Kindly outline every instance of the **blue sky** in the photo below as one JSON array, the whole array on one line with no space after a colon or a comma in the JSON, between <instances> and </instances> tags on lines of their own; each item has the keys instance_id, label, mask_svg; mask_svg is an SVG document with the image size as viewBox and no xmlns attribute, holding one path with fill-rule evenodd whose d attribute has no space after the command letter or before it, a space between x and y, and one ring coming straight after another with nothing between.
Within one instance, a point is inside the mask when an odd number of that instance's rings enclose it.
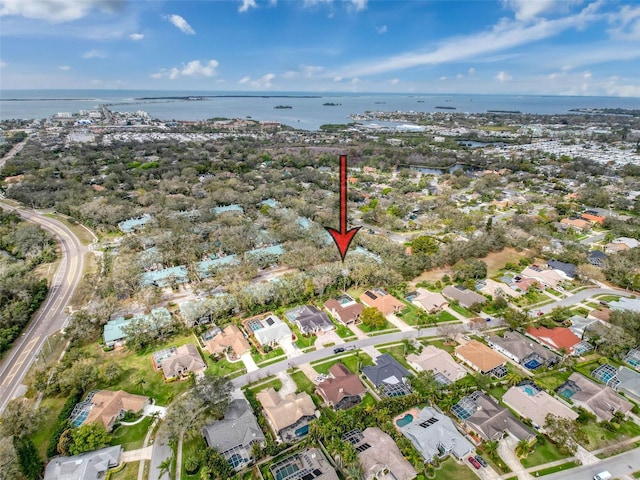
<instances>
[{"instance_id":1,"label":"blue sky","mask_svg":"<svg viewBox=\"0 0 640 480\"><path fill-rule=\"evenodd\" d=\"M460 93L493 93L640 96L640 3L635 1L543 0L462 1L302 0L155 1L133 0L0 0L0 88L106 88L171 90Z\"/></svg>"}]
</instances>

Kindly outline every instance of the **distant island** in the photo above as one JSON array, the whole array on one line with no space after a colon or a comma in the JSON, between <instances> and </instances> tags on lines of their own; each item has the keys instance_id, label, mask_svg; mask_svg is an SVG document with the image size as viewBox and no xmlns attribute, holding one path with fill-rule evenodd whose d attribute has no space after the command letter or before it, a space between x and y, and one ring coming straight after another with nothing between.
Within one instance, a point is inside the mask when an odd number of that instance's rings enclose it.
<instances>
[{"instance_id":1,"label":"distant island","mask_svg":"<svg viewBox=\"0 0 640 480\"><path fill-rule=\"evenodd\" d=\"M323 106L340 106L341 104L341 103L325 102L327 103L323 103Z\"/></svg>"},{"instance_id":2,"label":"distant island","mask_svg":"<svg viewBox=\"0 0 640 480\"><path fill-rule=\"evenodd\" d=\"M275 109L292 109L293 107L289 105L278 105L273 107Z\"/></svg>"},{"instance_id":3,"label":"distant island","mask_svg":"<svg viewBox=\"0 0 640 480\"><path fill-rule=\"evenodd\" d=\"M454 110L458 109L456 107L446 106L436 106L433 108L438 109L450 110Z\"/></svg>"},{"instance_id":4,"label":"distant island","mask_svg":"<svg viewBox=\"0 0 640 480\"><path fill-rule=\"evenodd\" d=\"M583 113L592 114L617 115L623 115L637 117L635 116L640 116L640 109L609 108L575 108L568 111L571 112Z\"/></svg>"},{"instance_id":5,"label":"distant island","mask_svg":"<svg viewBox=\"0 0 640 480\"><path fill-rule=\"evenodd\" d=\"M323 98L318 95L205 95L203 96L170 96L148 97L139 97L134 100L183 100L187 101L192 100L204 100L212 98Z\"/></svg>"},{"instance_id":6,"label":"distant island","mask_svg":"<svg viewBox=\"0 0 640 480\"><path fill-rule=\"evenodd\" d=\"M520 114L523 112L516 110L488 110L487 113L496 113L515 114Z\"/></svg>"}]
</instances>

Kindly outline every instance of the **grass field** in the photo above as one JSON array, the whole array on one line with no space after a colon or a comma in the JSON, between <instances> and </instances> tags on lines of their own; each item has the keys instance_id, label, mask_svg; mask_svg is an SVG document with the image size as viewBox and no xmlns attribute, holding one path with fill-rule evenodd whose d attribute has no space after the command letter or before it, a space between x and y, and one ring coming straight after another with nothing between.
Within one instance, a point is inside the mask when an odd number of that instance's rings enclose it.
<instances>
[{"instance_id":1,"label":"grass field","mask_svg":"<svg viewBox=\"0 0 640 480\"><path fill-rule=\"evenodd\" d=\"M441 465L441 466L435 473L435 480L477 480L477 476L470 468L465 465L461 465L457 463L451 458L447 458Z\"/></svg>"},{"instance_id":2,"label":"grass field","mask_svg":"<svg viewBox=\"0 0 640 480\"><path fill-rule=\"evenodd\" d=\"M56 397L51 398L44 398L40 405L40 411L46 412L41 421L36 432L31 437L32 440L42 458L45 458L46 450L56 424L57 418L63 407L66 401L66 398Z\"/></svg>"},{"instance_id":3,"label":"grass field","mask_svg":"<svg viewBox=\"0 0 640 480\"><path fill-rule=\"evenodd\" d=\"M543 469L536 471L534 475L537 477L547 475L561 471L562 471L577 467L578 465L575 461L570 461L565 463L555 466Z\"/></svg>"},{"instance_id":4,"label":"grass field","mask_svg":"<svg viewBox=\"0 0 640 480\"><path fill-rule=\"evenodd\" d=\"M477 316L477 315L472 312L464 307L460 305L451 303L449 306L452 310L467 318L473 318Z\"/></svg>"},{"instance_id":5,"label":"grass field","mask_svg":"<svg viewBox=\"0 0 640 480\"><path fill-rule=\"evenodd\" d=\"M253 393L257 393L262 390L269 388L274 388L278 392L282 387L282 381L278 378L273 378L273 379L264 383L260 383L256 385L250 385L249 388Z\"/></svg>"},{"instance_id":6,"label":"grass field","mask_svg":"<svg viewBox=\"0 0 640 480\"><path fill-rule=\"evenodd\" d=\"M380 348L379 351L382 353L388 353L393 357L406 368L411 372L413 371L407 362L405 358L405 349L404 345L399 345L397 346ZM409 350L407 350L407 354L412 352Z\"/></svg>"},{"instance_id":7,"label":"grass field","mask_svg":"<svg viewBox=\"0 0 640 480\"><path fill-rule=\"evenodd\" d=\"M320 364L312 365L317 372L326 374L333 365L337 363L341 363L347 367L352 373L358 373L358 363L359 361L361 366L372 366L373 362L370 356L363 352L360 352L359 358L354 354L331 360Z\"/></svg>"},{"instance_id":8,"label":"grass field","mask_svg":"<svg viewBox=\"0 0 640 480\"><path fill-rule=\"evenodd\" d=\"M196 458L199 452L205 449L206 445L202 435L198 435L190 439L185 438L183 442L182 459L181 474L181 478L190 480L195 479L200 479L201 477L199 472L193 475L187 475L185 467L186 461L191 458Z\"/></svg>"},{"instance_id":9,"label":"grass field","mask_svg":"<svg viewBox=\"0 0 640 480\"><path fill-rule=\"evenodd\" d=\"M136 460L136 462L127 463L123 469L110 474L109 480L137 480L138 473L140 462Z\"/></svg>"},{"instance_id":10,"label":"grass field","mask_svg":"<svg viewBox=\"0 0 640 480\"><path fill-rule=\"evenodd\" d=\"M548 440L544 444L534 443L534 451L525 458L520 461L525 468L535 467L536 466L563 459L569 457L559 452L556 446Z\"/></svg>"},{"instance_id":11,"label":"grass field","mask_svg":"<svg viewBox=\"0 0 640 480\"><path fill-rule=\"evenodd\" d=\"M307 376L301 371L297 371L290 375L296 384L299 392L305 392L309 394L313 394L315 390L315 386Z\"/></svg>"},{"instance_id":12,"label":"grass field","mask_svg":"<svg viewBox=\"0 0 640 480\"><path fill-rule=\"evenodd\" d=\"M151 417L146 417L140 422L132 426L121 425L113 431L111 445L121 445L125 451L134 450L142 447L147 432L153 420Z\"/></svg>"}]
</instances>

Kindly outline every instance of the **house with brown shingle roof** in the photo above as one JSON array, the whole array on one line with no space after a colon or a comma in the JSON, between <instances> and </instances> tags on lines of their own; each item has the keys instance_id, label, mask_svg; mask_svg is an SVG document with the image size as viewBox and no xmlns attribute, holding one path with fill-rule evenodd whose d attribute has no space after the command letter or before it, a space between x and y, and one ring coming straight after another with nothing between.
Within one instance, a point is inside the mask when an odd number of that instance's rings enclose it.
<instances>
[{"instance_id":1,"label":"house with brown shingle roof","mask_svg":"<svg viewBox=\"0 0 640 480\"><path fill-rule=\"evenodd\" d=\"M562 396L570 400L577 406L581 406L595 415L598 421L608 421L612 419L617 412L628 413L634 405L620 396L609 386L597 384L582 375L578 373L573 373L564 384L556 389Z\"/></svg>"},{"instance_id":2,"label":"house with brown shingle roof","mask_svg":"<svg viewBox=\"0 0 640 480\"><path fill-rule=\"evenodd\" d=\"M449 299L457 301L460 305L466 308L469 308L477 303L482 304L486 303L487 299L481 295L460 285L453 286L449 285L442 290L442 294Z\"/></svg>"},{"instance_id":3,"label":"house with brown shingle roof","mask_svg":"<svg viewBox=\"0 0 640 480\"><path fill-rule=\"evenodd\" d=\"M426 345L419 355L413 354L409 354L406 359L410 366L417 371L432 371L435 380L444 385L448 385L466 376L467 371L462 365L455 361L449 353L432 345Z\"/></svg>"},{"instance_id":4,"label":"house with brown shingle roof","mask_svg":"<svg viewBox=\"0 0 640 480\"><path fill-rule=\"evenodd\" d=\"M122 390L116 391L104 390L100 390L92 394L90 401L90 410L88 415L83 423L101 422L110 431L116 422L128 411L136 413L140 412L144 407L150 403L149 397L138 395L128 393Z\"/></svg>"},{"instance_id":5,"label":"house with brown shingle roof","mask_svg":"<svg viewBox=\"0 0 640 480\"><path fill-rule=\"evenodd\" d=\"M355 430L343 435L343 441L348 441L355 447L359 462L362 467L364 475L363 480L412 480L418 475L411 464L400 451L393 438L377 427L369 427L363 431Z\"/></svg>"},{"instance_id":6,"label":"house with brown shingle roof","mask_svg":"<svg viewBox=\"0 0 640 480\"><path fill-rule=\"evenodd\" d=\"M531 326L526 331L527 335L541 343L557 351L563 350L570 354L574 353L574 348L582 341L569 328L563 327L556 327L549 329L543 326L538 328Z\"/></svg>"},{"instance_id":7,"label":"house with brown shingle roof","mask_svg":"<svg viewBox=\"0 0 640 480\"><path fill-rule=\"evenodd\" d=\"M570 420L574 420L578 417L577 413L544 391L535 389L528 385L511 387L503 396L502 400L504 404L511 408L523 418L527 418L531 420L534 426L538 428L543 428L548 414L552 414Z\"/></svg>"},{"instance_id":8,"label":"house with brown shingle roof","mask_svg":"<svg viewBox=\"0 0 640 480\"><path fill-rule=\"evenodd\" d=\"M603 225L605 220L605 217L588 213L583 213L582 215L581 213L581 218L592 223L597 223L601 225Z\"/></svg>"},{"instance_id":9,"label":"house with brown shingle roof","mask_svg":"<svg viewBox=\"0 0 640 480\"><path fill-rule=\"evenodd\" d=\"M203 360L197 348L194 344L186 344L175 348L171 348L154 353L154 364L156 369L162 370L165 380L185 377L192 372L195 374L201 373L206 369L207 365Z\"/></svg>"},{"instance_id":10,"label":"house with brown shingle roof","mask_svg":"<svg viewBox=\"0 0 640 480\"><path fill-rule=\"evenodd\" d=\"M412 301L413 304L421 308L430 314L437 312L448 306L448 302L441 293L429 292L427 289L419 288L416 290L418 294Z\"/></svg>"},{"instance_id":11,"label":"house with brown shingle roof","mask_svg":"<svg viewBox=\"0 0 640 480\"><path fill-rule=\"evenodd\" d=\"M239 357L246 353L251 351L251 347L241 330L235 325L231 324L226 327L218 334L214 337L204 342L206 350L211 354L216 356L225 354L232 357Z\"/></svg>"},{"instance_id":12,"label":"house with brown shingle roof","mask_svg":"<svg viewBox=\"0 0 640 480\"><path fill-rule=\"evenodd\" d=\"M353 298L346 294L342 294L339 298L327 300L324 304L324 308L337 320L346 325L357 322L364 307L361 303L356 302Z\"/></svg>"},{"instance_id":13,"label":"house with brown shingle roof","mask_svg":"<svg viewBox=\"0 0 640 480\"><path fill-rule=\"evenodd\" d=\"M328 370L333 378L328 378L318 384L316 390L319 395L323 398L325 402L336 410L345 410L360 403L366 391L359 377L346 368L342 363L336 363Z\"/></svg>"},{"instance_id":14,"label":"house with brown shingle roof","mask_svg":"<svg viewBox=\"0 0 640 480\"><path fill-rule=\"evenodd\" d=\"M526 267L522 272L522 276L534 279L544 285L554 288L558 285L564 281L561 275L557 272L551 269L545 270L535 267Z\"/></svg>"},{"instance_id":15,"label":"house with brown shingle roof","mask_svg":"<svg viewBox=\"0 0 640 480\"><path fill-rule=\"evenodd\" d=\"M373 307L379 310L385 316L392 313L396 313L407 307L404 303L382 289L377 288L365 291L360 297L360 301L367 307Z\"/></svg>"},{"instance_id":16,"label":"house with brown shingle roof","mask_svg":"<svg viewBox=\"0 0 640 480\"><path fill-rule=\"evenodd\" d=\"M259 392L256 396L257 400L261 403L267 419L272 429L283 441L288 442L297 441L308 433L309 424L315 417L315 406L312 399L306 392L298 393L292 393L282 397L272 388L268 388Z\"/></svg>"},{"instance_id":17,"label":"house with brown shingle roof","mask_svg":"<svg viewBox=\"0 0 640 480\"><path fill-rule=\"evenodd\" d=\"M560 221L560 224L566 228L571 228L578 231L587 231L591 230L591 223L585 220L579 219L575 219L565 218Z\"/></svg>"},{"instance_id":18,"label":"house with brown shingle roof","mask_svg":"<svg viewBox=\"0 0 640 480\"><path fill-rule=\"evenodd\" d=\"M455 355L475 370L483 374L489 374L493 369L506 364L507 360L504 356L496 352L486 345L476 340L470 340L467 344L456 347L455 351Z\"/></svg>"}]
</instances>

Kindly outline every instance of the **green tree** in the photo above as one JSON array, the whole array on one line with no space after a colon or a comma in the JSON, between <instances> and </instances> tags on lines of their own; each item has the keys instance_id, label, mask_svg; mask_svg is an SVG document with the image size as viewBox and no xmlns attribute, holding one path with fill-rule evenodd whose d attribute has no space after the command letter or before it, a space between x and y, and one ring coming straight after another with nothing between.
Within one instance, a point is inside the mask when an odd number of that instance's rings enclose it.
<instances>
[{"instance_id":1,"label":"green tree","mask_svg":"<svg viewBox=\"0 0 640 480\"><path fill-rule=\"evenodd\" d=\"M413 240L412 245L412 253L415 254L432 255L438 252L438 242L432 237L423 235L418 237Z\"/></svg>"},{"instance_id":2,"label":"green tree","mask_svg":"<svg viewBox=\"0 0 640 480\"><path fill-rule=\"evenodd\" d=\"M377 329L382 328L386 324L386 320L384 316L377 308L373 307L365 307L362 311L360 318L363 324L372 329Z\"/></svg>"},{"instance_id":3,"label":"green tree","mask_svg":"<svg viewBox=\"0 0 640 480\"><path fill-rule=\"evenodd\" d=\"M77 455L82 453L99 449L109 445L112 437L104 426L104 425L98 422L86 424L71 430L71 443L69 446L69 455Z\"/></svg>"},{"instance_id":4,"label":"green tree","mask_svg":"<svg viewBox=\"0 0 640 480\"><path fill-rule=\"evenodd\" d=\"M14 437L14 445L19 464L20 470L25 477L30 480L35 480L41 478L44 465L31 439Z\"/></svg>"}]
</instances>

